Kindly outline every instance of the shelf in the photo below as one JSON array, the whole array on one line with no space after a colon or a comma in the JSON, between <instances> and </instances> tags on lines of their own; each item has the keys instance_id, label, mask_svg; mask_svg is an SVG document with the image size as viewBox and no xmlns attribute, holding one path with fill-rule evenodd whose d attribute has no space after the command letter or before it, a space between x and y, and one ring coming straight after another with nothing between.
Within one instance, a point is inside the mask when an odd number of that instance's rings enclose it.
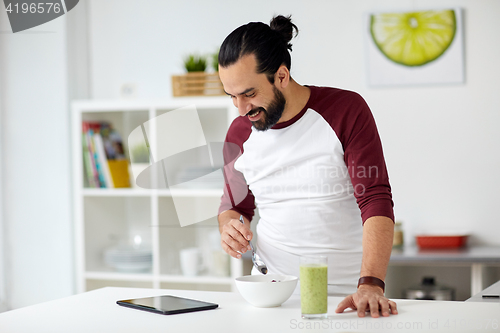
<instances>
[{"instance_id":1,"label":"shelf","mask_svg":"<svg viewBox=\"0 0 500 333\"><path fill-rule=\"evenodd\" d=\"M169 190L153 190L137 188L125 188L121 189L107 188L86 188L82 190L82 194L87 197L98 197L105 196L128 197L147 196L156 195L162 197L171 197L173 193ZM221 189L179 189L175 191L175 197L219 197L223 194Z\"/></svg>"},{"instance_id":2,"label":"shelf","mask_svg":"<svg viewBox=\"0 0 500 333\"><path fill-rule=\"evenodd\" d=\"M116 286L157 288L174 285L180 288L207 290L233 290L233 277L242 275L242 264L231 261L227 271L230 276L182 276L179 252L184 248L197 247L207 254L202 258L210 262L212 254L207 249L219 249L217 213L223 191L223 180L219 182L220 188L202 187L209 185L202 183L200 187L188 182L170 189L116 188L84 188L86 172L82 152L82 121L93 122L109 122L122 138L125 148L148 142L151 152L158 148L183 136L184 132L169 132L173 137L164 136L151 120L183 107L195 105L205 142L223 142L229 126L238 113L229 97L210 97L196 98L176 98L169 100L89 100L72 102L72 151L75 236L76 280L78 292L109 286ZM104 264L103 251L117 244L134 241L138 235L145 244L150 244L152 252L152 269L148 272L129 273L112 270ZM180 174L186 168L194 166L206 166L205 155L201 154L186 162L182 156L172 160L172 176ZM130 142L131 134L143 125L148 132ZM215 274L219 272L206 270L205 274ZM181 221L193 221L182 227Z\"/></svg>"},{"instance_id":3,"label":"shelf","mask_svg":"<svg viewBox=\"0 0 500 333\"><path fill-rule=\"evenodd\" d=\"M221 189L209 189L211 188L203 189L191 189L185 188L187 189L179 189L175 190L175 196L178 197L218 197L222 196L223 192ZM172 196L172 194L170 190L159 190L158 193L159 196L163 196L168 197Z\"/></svg>"},{"instance_id":4,"label":"shelf","mask_svg":"<svg viewBox=\"0 0 500 333\"><path fill-rule=\"evenodd\" d=\"M89 271L85 273L85 278L90 279L98 280L121 281L135 281L148 282L152 282L154 279L153 275L149 272L150 273L135 273L113 272L105 272Z\"/></svg>"},{"instance_id":5,"label":"shelf","mask_svg":"<svg viewBox=\"0 0 500 333\"><path fill-rule=\"evenodd\" d=\"M86 188L82 190L83 196L90 197L98 197L102 196L111 197L127 197L146 196L150 196L151 192L150 190L130 188L117 189L117 188Z\"/></svg>"},{"instance_id":6,"label":"shelf","mask_svg":"<svg viewBox=\"0 0 500 333\"><path fill-rule=\"evenodd\" d=\"M195 105L200 108L223 108L228 109L234 113L234 116L237 116L237 111L233 105L229 97L223 96L206 96L204 97L181 97L164 100L76 100L72 101L72 107L75 109L83 110L88 113L114 112L117 111L131 111L155 109L174 109L184 107L188 105Z\"/></svg>"}]
</instances>

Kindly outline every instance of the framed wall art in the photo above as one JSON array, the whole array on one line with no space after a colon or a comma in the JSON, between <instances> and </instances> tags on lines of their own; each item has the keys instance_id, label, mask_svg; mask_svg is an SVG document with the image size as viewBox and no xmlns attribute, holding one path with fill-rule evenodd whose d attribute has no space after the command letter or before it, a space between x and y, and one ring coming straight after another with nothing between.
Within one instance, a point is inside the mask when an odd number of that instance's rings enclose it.
<instances>
[{"instance_id":1,"label":"framed wall art","mask_svg":"<svg viewBox=\"0 0 500 333\"><path fill-rule=\"evenodd\" d=\"M399 12L370 13L366 15L366 49L368 76L368 85L373 86L385 86L464 83L463 21L461 8L451 9Z\"/></svg>"}]
</instances>

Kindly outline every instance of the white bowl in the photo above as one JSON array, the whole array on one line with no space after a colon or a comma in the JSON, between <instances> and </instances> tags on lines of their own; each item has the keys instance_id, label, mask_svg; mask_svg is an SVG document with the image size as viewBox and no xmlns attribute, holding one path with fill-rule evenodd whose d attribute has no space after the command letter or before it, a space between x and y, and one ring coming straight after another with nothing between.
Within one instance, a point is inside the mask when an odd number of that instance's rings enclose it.
<instances>
[{"instance_id":1,"label":"white bowl","mask_svg":"<svg viewBox=\"0 0 500 333\"><path fill-rule=\"evenodd\" d=\"M251 275L239 277L235 279L235 282L238 290L245 300L257 307L275 307L279 306L291 296L297 284L298 279L296 276L272 274L266 275Z\"/></svg>"}]
</instances>

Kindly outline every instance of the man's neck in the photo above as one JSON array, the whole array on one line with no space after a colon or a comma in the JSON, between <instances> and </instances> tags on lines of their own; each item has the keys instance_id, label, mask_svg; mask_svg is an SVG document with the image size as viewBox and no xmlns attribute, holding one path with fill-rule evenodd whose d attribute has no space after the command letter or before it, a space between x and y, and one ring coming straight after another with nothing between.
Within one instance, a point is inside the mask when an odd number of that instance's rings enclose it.
<instances>
[{"instance_id":1,"label":"man's neck","mask_svg":"<svg viewBox=\"0 0 500 333\"><path fill-rule=\"evenodd\" d=\"M278 123L284 122L289 120L296 116L303 109L307 103L309 99L310 95L310 88L301 85L297 83L297 82L290 78L290 81L286 89L283 93L286 99L286 104L285 109L281 118Z\"/></svg>"}]
</instances>

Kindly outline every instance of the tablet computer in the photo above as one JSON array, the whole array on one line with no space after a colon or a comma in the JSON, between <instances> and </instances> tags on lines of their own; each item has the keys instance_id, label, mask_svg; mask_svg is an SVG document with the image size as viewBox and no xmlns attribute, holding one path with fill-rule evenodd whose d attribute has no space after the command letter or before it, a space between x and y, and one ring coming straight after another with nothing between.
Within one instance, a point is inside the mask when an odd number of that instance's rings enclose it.
<instances>
[{"instance_id":1,"label":"tablet computer","mask_svg":"<svg viewBox=\"0 0 500 333\"><path fill-rule=\"evenodd\" d=\"M218 307L218 304L180 297L169 295L162 295L164 296L159 296L144 298L124 300L120 300L116 302L119 305L136 309L143 310L166 315L176 314L214 309Z\"/></svg>"}]
</instances>

